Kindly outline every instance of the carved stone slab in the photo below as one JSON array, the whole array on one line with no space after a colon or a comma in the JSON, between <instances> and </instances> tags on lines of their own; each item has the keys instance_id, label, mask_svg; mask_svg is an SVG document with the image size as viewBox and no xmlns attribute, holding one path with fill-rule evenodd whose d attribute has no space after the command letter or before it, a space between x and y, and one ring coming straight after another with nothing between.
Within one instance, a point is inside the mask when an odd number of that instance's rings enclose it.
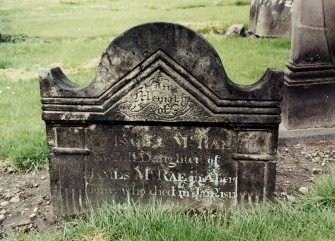
<instances>
[{"instance_id":1,"label":"carved stone slab","mask_svg":"<svg viewBox=\"0 0 335 241\"><path fill-rule=\"evenodd\" d=\"M254 33L259 36L270 36L274 37L291 36L291 25L292 8L293 0L252 0L250 12L249 27L250 31Z\"/></svg>"},{"instance_id":2,"label":"carved stone slab","mask_svg":"<svg viewBox=\"0 0 335 241\"><path fill-rule=\"evenodd\" d=\"M125 202L128 198L145 202L152 199L158 199L166 203L170 203L189 206L223 207L242 202L258 202L266 198L271 198L274 190L277 140L280 120L280 107L283 73L270 68L256 85L242 87L235 84L228 79L218 55L208 42L194 32L180 25L165 23L151 23L132 28L114 40L103 53L95 76L90 85L83 87L77 86L67 79L60 69L56 67L48 68L40 71L40 81L43 112L42 116L46 123L48 141L52 200L54 213L58 215L80 214L88 205L97 208L105 202Z\"/></svg>"},{"instance_id":3,"label":"carved stone slab","mask_svg":"<svg viewBox=\"0 0 335 241\"><path fill-rule=\"evenodd\" d=\"M335 0L323 0L319 1L307 0L295 0L294 5L291 60L288 64L285 72L285 76L283 112L283 118L285 126L289 129L297 129L323 127L335 127L335 22Z\"/></svg>"}]
</instances>

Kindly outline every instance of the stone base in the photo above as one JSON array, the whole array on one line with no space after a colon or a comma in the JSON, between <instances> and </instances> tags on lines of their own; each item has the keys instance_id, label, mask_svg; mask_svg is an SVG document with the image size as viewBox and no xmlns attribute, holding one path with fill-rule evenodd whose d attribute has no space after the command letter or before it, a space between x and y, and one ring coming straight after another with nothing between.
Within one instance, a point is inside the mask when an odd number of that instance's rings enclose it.
<instances>
[{"instance_id":1,"label":"stone base","mask_svg":"<svg viewBox=\"0 0 335 241\"><path fill-rule=\"evenodd\" d=\"M279 130L278 146L279 145L290 145L299 143L301 144L305 144L314 143L314 144L322 142L335 142L335 128L321 128L303 129L299 129L289 130L282 124L281 123Z\"/></svg>"},{"instance_id":2,"label":"stone base","mask_svg":"<svg viewBox=\"0 0 335 241\"><path fill-rule=\"evenodd\" d=\"M308 80L304 81L291 81L286 77L284 84L284 99L282 103L282 117L283 123L287 129L323 128L335 127L335 78L330 79L328 78L323 80L313 81ZM303 75L308 76L308 73Z\"/></svg>"}]
</instances>

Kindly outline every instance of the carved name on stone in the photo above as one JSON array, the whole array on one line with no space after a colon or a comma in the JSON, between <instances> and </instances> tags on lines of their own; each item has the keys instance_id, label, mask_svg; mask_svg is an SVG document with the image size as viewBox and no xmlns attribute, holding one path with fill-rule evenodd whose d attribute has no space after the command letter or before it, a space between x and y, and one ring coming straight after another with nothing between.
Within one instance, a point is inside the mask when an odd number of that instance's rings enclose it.
<instances>
[{"instance_id":1,"label":"carved name on stone","mask_svg":"<svg viewBox=\"0 0 335 241\"><path fill-rule=\"evenodd\" d=\"M213 203L222 199L236 199L236 188L237 180L235 163L229 161L232 157L231 142L232 134L229 130L213 128L199 128L159 126L104 126L95 128L100 128L101 132L96 129L90 138L92 142L98 140L103 131L112 134L104 139L108 144L108 148L101 150L87 166L86 175L86 193L95 193L95 198L100 199L110 194L110 198L124 199L127 195L145 198L164 196L166 200L181 200L188 199L192 201L202 200L207 203ZM102 171L99 166L106 166Z\"/></svg>"}]
</instances>

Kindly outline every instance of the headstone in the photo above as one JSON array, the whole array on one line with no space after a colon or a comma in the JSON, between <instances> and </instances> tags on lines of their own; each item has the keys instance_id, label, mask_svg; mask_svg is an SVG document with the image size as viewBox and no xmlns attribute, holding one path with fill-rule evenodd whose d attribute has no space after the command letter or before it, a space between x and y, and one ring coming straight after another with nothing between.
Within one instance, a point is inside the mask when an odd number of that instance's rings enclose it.
<instances>
[{"instance_id":1,"label":"headstone","mask_svg":"<svg viewBox=\"0 0 335 241\"><path fill-rule=\"evenodd\" d=\"M291 59L287 66L285 73L284 97L283 108L283 118L285 126L289 129L316 128L317 127L335 127L335 27L335 1L331 0L313 1L315 0L295 0L294 5Z\"/></svg>"},{"instance_id":2,"label":"headstone","mask_svg":"<svg viewBox=\"0 0 335 241\"><path fill-rule=\"evenodd\" d=\"M246 87L238 86L228 79L218 55L209 43L196 33L180 25L165 23L150 23L132 28L115 39L103 53L94 78L87 87L79 87L69 81L59 68L53 67L40 71L40 83L43 108L42 116L46 123L49 151L51 190L54 213L58 215L80 214L88 204L95 209L105 202L125 202L128 198L145 202L152 199L158 199L167 204L171 203L190 207L224 207L240 202L256 202L272 197L275 184L276 154L283 73L270 68L257 84Z\"/></svg>"},{"instance_id":3,"label":"headstone","mask_svg":"<svg viewBox=\"0 0 335 241\"><path fill-rule=\"evenodd\" d=\"M249 29L254 33L259 36L282 37L291 35L291 26L292 6L293 0L252 0L250 14L249 25Z\"/></svg>"}]
</instances>

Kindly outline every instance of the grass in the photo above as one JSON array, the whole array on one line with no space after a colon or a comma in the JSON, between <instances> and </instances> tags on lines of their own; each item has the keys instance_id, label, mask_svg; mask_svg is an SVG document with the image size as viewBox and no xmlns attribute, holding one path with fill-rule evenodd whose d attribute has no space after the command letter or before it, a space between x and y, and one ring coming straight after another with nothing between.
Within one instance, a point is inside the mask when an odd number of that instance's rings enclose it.
<instances>
[{"instance_id":1,"label":"grass","mask_svg":"<svg viewBox=\"0 0 335 241\"><path fill-rule=\"evenodd\" d=\"M104 206L99 212L90 214L84 219L79 219L65 223L62 229L47 233L17 234L4 240L107 240L165 240L177 241L181 240L204 241L208 240L212 241L227 240L287 241L295 240L296 241L335 240L335 171L318 179L313 185L310 192L305 196L298 197L294 203L290 203L278 201L271 203L266 203L247 209L237 207L227 210L220 210L214 214L208 211L199 212L195 214L180 208L165 207L155 203L146 206L134 205L128 205L122 209L116 204Z\"/></svg>"},{"instance_id":2,"label":"grass","mask_svg":"<svg viewBox=\"0 0 335 241\"><path fill-rule=\"evenodd\" d=\"M286 38L278 39L273 39L269 38L261 39L231 38L226 39L213 35L205 36L214 47L219 54L229 77L235 82L237 83L246 85L251 84L259 80L262 76L267 68L276 68L281 70L285 69L286 61L285 59L289 59L290 47L290 40Z\"/></svg>"},{"instance_id":3,"label":"grass","mask_svg":"<svg viewBox=\"0 0 335 241\"><path fill-rule=\"evenodd\" d=\"M3 157L12 159L15 165L21 168L27 168L38 165L39 162L45 163L46 155L46 149L44 128L43 124L40 120L41 112L40 114L39 102L40 104L37 82L21 81L15 82L11 81L1 80L0 88L1 104L0 102L1 113L5 113L0 116L1 133L0 136L0 156Z\"/></svg>"},{"instance_id":4,"label":"grass","mask_svg":"<svg viewBox=\"0 0 335 241\"><path fill-rule=\"evenodd\" d=\"M290 39L261 39L223 38L221 34L229 26L236 23L248 24L250 0L189 0L169 1L147 0L137 1L109 0L28 0L17 2L8 0L0 0L0 28L4 41L0 46L0 159L10 159L16 167L23 169L40 168L46 165L47 149L44 126L42 119L38 80L36 69L56 63L60 65L72 81L83 85L88 84L95 71L94 67L87 67L87 63L92 63L115 37L132 26L150 21L165 21L183 24L202 34L217 50L231 79L240 84L251 84L258 80L269 66L283 70L289 58L290 46ZM151 206L129 205L121 210L117 204L107 205L95 214L90 212L85 219L79 219L64 223L62 228L42 233L17 233L4 240L160 240L331 240L335 240L335 174L333 173L317 181L307 195L297 198L295 203L276 202L263 204L251 209L234 208L226 211L219 211L214 215L209 212L200 212L195 215L183 210L164 207L156 203Z\"/></svg>"},{"instance_id":5,"label":"grass","mask_svg":"<svg viewBox=\"0 0 335 241\"><path fill-rule=\"evenodd\" d=\"M37 37L42 40L64 40L106 37L108 38L116 36L132 26L147 22L158 21L164 21L181 23L187 25L193 23L206 24L216 23L220 24L223 29L234 23L242 23L246 25L248 20L248 6L236 6L234 1L221 1L195 0L168 1L146 0L139 2L135 0L129 1L120 1L122 0L110 1L105 0L97 1L88 1L82 0L75 4L64 4L63 1L50 1L46 2L42 0L29 1L25 1L18 5L8 0L0 0L3 29L3 33L14 34L24 34Z\"/></svg>"},{"instance_id":6,"label":"grass","mask_svg":"<svg viewBox=\"0 0 335 241\"><path fill-rule=\"evenodd\" d=\"M22 1L18 4L9 0L0 0L0 28L5 42L0 42L0 159L10 159L18 168L42 167L46 162L47 150L45 136L44 124L41 118L41 106L40 102L37 69L53 64L60 65L71 80L82 85L88 84L94 75L95 68L92 64L87 67L87 63L95 62L107 46L114 38L132 26L151 21L166 21L179 23L187 26L202 34L215 47L223 62L228 76L234 81L240 84L250 84L256 82L263 74L268 67L284 69L289 58L290 46L290 39L258 38L260 39L223 38L221 34L230 24L241 23L247 26L249 15L249 0L190 0L168 1L146 0L140 1L132 0L128 1L116 0L54 0L50 1L36 0L28 0Z\"/></svg>"}]
</instances>

